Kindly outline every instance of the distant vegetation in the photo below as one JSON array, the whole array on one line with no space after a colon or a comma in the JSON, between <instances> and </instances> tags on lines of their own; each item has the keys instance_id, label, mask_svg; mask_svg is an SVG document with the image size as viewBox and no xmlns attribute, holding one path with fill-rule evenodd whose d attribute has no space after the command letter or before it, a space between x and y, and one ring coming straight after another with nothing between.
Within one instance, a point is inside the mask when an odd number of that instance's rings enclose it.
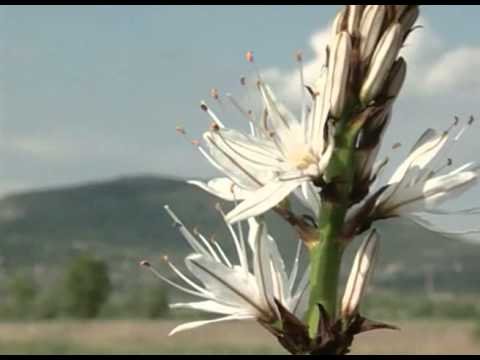
<instances>
[{"instance_id":1,"label":"distant vegetation","mask_svg":"<svg viewBox=\"0 0 480 360\"><path fill-rule=\"evenodd\" d=\"M189 228L196 227L207 235L214 234L228 253L232 251L232 243L224 225L214 206L218 200L179 180L151 177L133 177L113 181L66 188L32 192L8 196L0 200L0 318L123 317L157 318L166 316L168 298L176 300L178 293L173 291L168 295L162 283L138 267L139 261L146 258L160 266L160 256L166 254L180 267L190 250L185 240L179 235L162 207L169 203ZM384 222L379 228L382 238L379 261L373 281L374 296L369 296L365 306L379 318L430 316L464 317L479 313L473 301L480 292L478 277L480 273L480 246L441 238L407 222ZM291 228L271 213L267 219L289 267L298 242ZM96 304L81 305L73 300L92 290L89 282L99 283ZM85 254L95 254L93 263L77 265ZM456 298L452 300L437 295L455 294ZM86 282L89 286L83 287L83 277L93 279ZM355 249L350 249L347 255L351 258ZM344 279L349 270L346 266L343 270ZM466 298L466 302L457 302L458 298ZM226 210L230 204L223 204Z\"/></svg>"},{"instance_id":2,"label":"distant vegetation","mask_svg":"<svg viewBox=\"0 0 480 360\"><path fill-rule=\"evenodd\" d=\"M69 319L117 318L134 318L157 319L166 317L168 313L168 295L166 289L157 285L152 287L137 287L125 293L115 295L112 291L108 267L104 261L92 255L85 253L72 258L65 269L59 274L57 280L48 284L42 284L41 280L37 278L33 272L28 272L24 270L11 274L3 290L0 306L0 320L28 320Z\"/></svg>"}]
</instances>

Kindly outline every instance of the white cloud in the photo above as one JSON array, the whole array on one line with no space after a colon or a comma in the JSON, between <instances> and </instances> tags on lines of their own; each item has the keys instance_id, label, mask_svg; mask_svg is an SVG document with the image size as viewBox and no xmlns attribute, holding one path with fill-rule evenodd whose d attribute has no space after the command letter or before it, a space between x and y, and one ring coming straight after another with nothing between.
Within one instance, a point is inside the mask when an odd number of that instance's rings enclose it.
<instances>
[{"instance_id":1,"label":"white cloud","mask_svg":"<svg viewBox=\"0 0 480 360\"><path fill-rule=\"evenodd\" d=\"M262 74L265 79L272 84L281 97L290 103L297 103L300 99L300 75L298 69L291 71L285 73L276 68L270 68L262 71ZM330 26L327 27L313 34L310 40L310 46L314 53L313 59L304 63L304 75L306 84L313 84L320 74L322 69L322 66L325 62L325 49L330 37Z\"/></svg>"},{"instance_id":2,"label":"white cloud","mask_svg":"<svg viewBox=\"0 0 480 360\"><path fill-rule=\"evenodd\" d=\"M480 67L480 48L465 47L457 48L447 47L444 42L432 27L427 19L421 18L418 22L422 27L414 31L410 36L405 45L402 54L407 60L409 73L406 85L402 93L402 97L419 96L432 96L457 94L466 95L480 94L480 77L477 72ZM283 72L275 68L265 70L265 78L270 81L276 90L285 101L293 104L298 103L300 96L299 75L297 70ZM310 46L315 56L305 63L305 76L306 82L311 84L319 74L325 59L325 48L330 38L330 26L314 33L310 39Z\"/></svg>"},{"instance_id":3,"label":"white cloud","mask_svg":"<svg viewBox=\"0 0 480 360\"><path fill-rule=\"evenodd\" d=\"M480 68L480 48L472 48L464 47L445 53L431 68L424 80L424 88L431 94L437 94L442 92L455 93L463 96L468 95L474 95L478 97L480 93L480 77L478 71Z\"/></svg>"}]
</instances>

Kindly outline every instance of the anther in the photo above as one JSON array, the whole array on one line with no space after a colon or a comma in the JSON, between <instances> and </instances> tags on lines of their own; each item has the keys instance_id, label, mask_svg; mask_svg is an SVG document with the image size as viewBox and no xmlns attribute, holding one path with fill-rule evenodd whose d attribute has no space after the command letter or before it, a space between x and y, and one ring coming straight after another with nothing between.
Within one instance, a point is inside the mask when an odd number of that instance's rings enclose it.
<instances>
[{"instance_id":1,"label":"anther","mask_svg":"<svg viewBox=\"0 0 480 360\"><path fill-rule=\"evenodd\" d=\"M182 135L186 135L186 131L183 127L177 126L176 128L176 132Z\"/></svg>"},{"instance_id":2,"label":"anther","mask_svg":"<svg viewBox=\"0 0 480 360\"><path fill-rule=\"evenodd\" d=\"M148 268L152 267L151 266L150 262L149 262L145 260L144 260L140 262L140 266Z\"/></svg>"},{"instance_id":3,"label":"anther","mask_svg":"<svg viewBox=\"0 0 480 360\"><path fill-rule=\"evenodd\" d=\"M216 100L219 100L219 93L218 89L214 88L212 88L210 93L211 97Z\"/></svg>"},{"instance_id":4,"label":"anther","mask_svg":"<svg viewBox=\"0 0 480 360\"><path fill-rule=\"evenodd\" d=\"M245 55L245 60L246 58L247 62L252 63L254 62L254 56L252 51L247 51Z\"/></svg>"},{"instance_id":5,"label":"anther","mask_svg":"<svg viewBox=\"0 0 480 360\"><path fill-rule=\"evenodd\" d=\"M208 112L209 109L205 102L201 102L200 106L202 111L207 112Z\"/></svg>"}]
</instances>

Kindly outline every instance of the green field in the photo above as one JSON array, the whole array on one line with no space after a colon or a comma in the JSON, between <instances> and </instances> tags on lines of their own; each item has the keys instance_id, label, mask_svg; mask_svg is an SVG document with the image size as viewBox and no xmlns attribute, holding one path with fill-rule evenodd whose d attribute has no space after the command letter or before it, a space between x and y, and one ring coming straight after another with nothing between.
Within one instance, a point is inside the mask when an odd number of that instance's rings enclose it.
<instances>
[{"instance_id":1,"label":"green field","mask_svg":"<svg viewBox=\"0 0 480 360\"><path fill-rule=\"evenodd\" d=\"M171 321L96 321L92 322L15 323L0 323L0 354L7 354L285 354L274 339L255 323L240 322L227 324L218 324L170 337L166 334L179 322ZM359 336L353 350L353 354L480 354L480 342L477 343L473 335L473 324L465 322L444 321L400 322L401 332L381 331Z\"/></svg>"}]
</instances>

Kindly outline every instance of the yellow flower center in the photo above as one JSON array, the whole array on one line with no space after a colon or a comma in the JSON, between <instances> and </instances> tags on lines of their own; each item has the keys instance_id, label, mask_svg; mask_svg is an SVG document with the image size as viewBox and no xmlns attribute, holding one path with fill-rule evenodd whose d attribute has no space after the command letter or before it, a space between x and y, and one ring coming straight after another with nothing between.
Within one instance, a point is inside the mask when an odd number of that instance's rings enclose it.
<instances>
[{"instance_id":1,"label":"yellow flower center","mask_svg":"<svg viewBox=\"0 0 480 360\"><path fill-rule=\"evenodd\" d=\"M300 146L288 152L287 157L288 162L300 170L305 170L311 165L315 164L316 162L315 156L309 150L306 146Z\"/></svg>"}]
</instances>

